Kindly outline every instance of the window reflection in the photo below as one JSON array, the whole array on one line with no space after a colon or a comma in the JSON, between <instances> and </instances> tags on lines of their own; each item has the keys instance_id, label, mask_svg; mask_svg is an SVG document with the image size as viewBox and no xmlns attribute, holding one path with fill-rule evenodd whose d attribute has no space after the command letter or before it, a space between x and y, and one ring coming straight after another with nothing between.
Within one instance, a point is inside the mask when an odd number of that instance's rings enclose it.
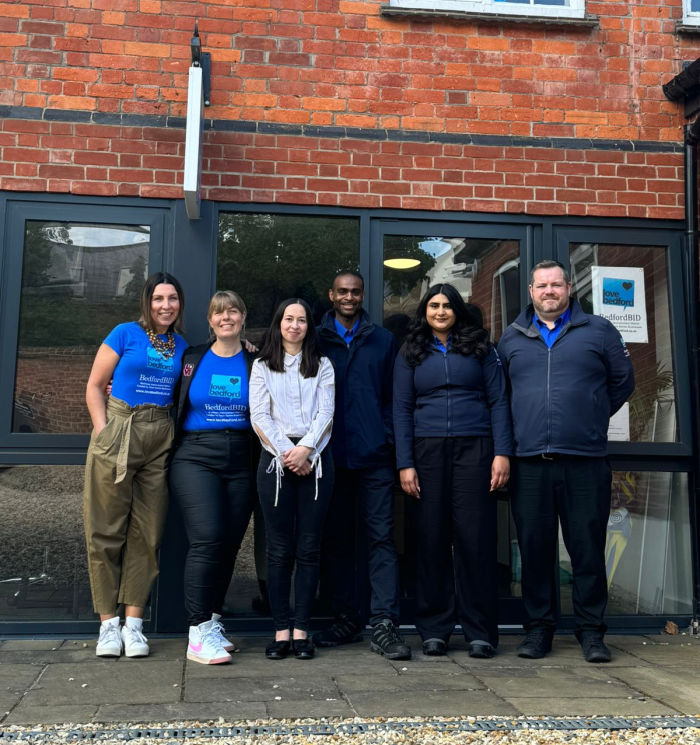
<instances>
[{"instance_id":1,"label":"window reflection","mask_svg":"<svg viewBox=\"0 0 700 745\"><path fill-rule=\"evenodd\" d=\"M635 390L621 415L628 418L617 434L612 434L610 439L628 439L632 442L675 442L679 438L673 370L673 353L669 301L666 248L656 246L643 246L578 243L570 246L572 292L587 313L594 312L592 268L599 267L614 271L617 266L642 269L644 282L644 294L640 324L645 325L644 343L636 342L627 336L624 328L620 326L621 333L627 344L634 367L636 385Z\"/></svg>"},{"instance_id":2,"label":"window reflection","mask_svg":"<svg viewBox=\"0 0 700 745\"><path fill-rule=\"evenodd\" d=\"M64 620L94 618L92 607L86 563L82 508L83 466L25 466L0 469L0 620Z\"/></svg>"},{"instance_id":3,"label":"window reflection","mask_svg":"<svg viewBox=\"0 0 700 745\"><path fill-rule=\"evenodd\" d=\"M346 269L359 270L359 221L355 218L345 218L270 214L264 213L222 213L219 222L217 272L217 289L232 289L242 296L248 307L246 323L248 337L259 342L279 302L290 297L301 297L311 306L316 322L329 307L328 291L332 279L337 272Z\"/></svg>"},{"instance_id":4,"label":"window reflection","mask_svg":"<svg viewBox=\"0 0 700 745\"><path fill-rule=\"evenodd\" d=\"M148 227L66 222L26 221L25 231L13 421L12 432L81 433L89 431L90 423L84 400L85 385L97 347L117 321L138 317L140 292L146 275L150 237Z\"/></svg>"},{"instance_id":5,"label":"window reflection","mask_svg":"<svg viewBox=\"0 0 700 745\"><path fill-rule=\"evenodd\" d=\"M608 615L688 614L692 612L692 576L687 474L683 473L628 471L613 472L612 499L605 550L609 592ZM562 608L565 613L573 612L571 601L571 562L560 537L560 573Z\"/></svg>"},{"instance_id":6,"label":"window reflection","mask_svg":"<svg viewBox=\"0 0 700 745\"><path fill-rule=\"evenodd\" d=\"M490 331L492 340L498 340L507 325L512 322L520 311L520 272L519 264L520 244L517 240L481 239L456 237L404 236L386 235L384 241L384 325L395 333L400 343L421 297L430 286L439 283L450 283L457 288L465 301L476 305L481 310L486 328ZM415 265L397 269L395 262L401 259L413 261Z\"/></svg>"}]
</instances>

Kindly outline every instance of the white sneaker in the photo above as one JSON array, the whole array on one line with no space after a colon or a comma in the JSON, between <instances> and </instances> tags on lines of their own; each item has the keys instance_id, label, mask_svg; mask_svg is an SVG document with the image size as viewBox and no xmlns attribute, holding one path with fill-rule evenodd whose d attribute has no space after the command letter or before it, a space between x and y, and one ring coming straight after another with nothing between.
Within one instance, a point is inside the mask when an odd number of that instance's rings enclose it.
<instances>
[{"instance_id":1,"label":"white sneaker","mask_svg":"<svg viewBox=\"0 0 700 745\"><path fill-rule=\"evenodd\" d=\"M216 613L212 613L212 620L214 629L218 635L221 646L228 652L235 652L239 651L234 642L227 638L224 633L225 629L220 620L222 615Z\"/></svg>"},{"instance_id":2,"label":"white sneaker","mask_svg":"<svg viewBox=\"0 0 700 745\"><path fill-rule=\"evenodd\" d=\"M126 657L144 657L149 655L150 650L146 638L140 629L126 625L123 625L121 635L124 647L124 653Z\"/></svg>"},{"instance_id":3,"label":"white sneaker","mask_svg":"<svg viewBox=\"0 0 700 745\"><path fill-rule=\"evenodd\" d=\"M120 657L123 649L122 637L120 631L120 619L118 616L101 622L98 640L96 647L96 655L102 657Z\"/></svg>"},{"instance_id":4,"label":"white sneaker","mask_svg":"<svg viewBox=\"0 0 700 745\"><path fill-rule=\"evenodd\" d=\"M232 662L231 656L222 646L220 640L220 633L215 627L218 622L211 620L195 626L190 626L187 653L187 659L202 664L220 664Z\"/></svg>"}]
</instances>

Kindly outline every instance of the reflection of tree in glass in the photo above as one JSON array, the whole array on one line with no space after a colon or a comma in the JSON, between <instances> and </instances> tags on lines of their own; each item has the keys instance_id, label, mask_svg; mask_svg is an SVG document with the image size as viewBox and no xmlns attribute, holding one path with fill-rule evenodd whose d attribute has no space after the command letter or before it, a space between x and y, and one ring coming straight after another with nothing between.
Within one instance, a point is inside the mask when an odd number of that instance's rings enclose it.
<instances>
[{"instance_id":1,"label":"reflection of tree in glass","mask_svg":"<svg viewBox=\"0 0 700 745\"><path fill-rule=\"evenodd\" d=\"M392 269L385 266L384 273L385 295L395 295L401 297L407 294L417 285L426 279L429 271L436 263L435 258L421 248L420 243L424 241L425 237L392 235L386 235L384 241L384 260L397 258L418 260L420 264L412 269Z\"/></svg>"},{"instance_id":2,"label":"reflection of tree in glass","mask_svg":"<svg viewBox=\"0 0 700 745\"><path fill-rule=\"evenodd\" d=\"M68 229L64 226L35 221L27 221L25 232L25 246L23 264L23 275L22 279L23 291L27 288L41 287L50 281L50 267L52 259L52 252L54 243L72 244Z\"/></svg>"},{"instance_id":3,"label":"reflection of tree in glass","mask_svg":"<svg viewBox=\"0 0 700 745\"><path fill-rule=\"evenodd\" d=\"M347 218L238 213L226 213L221 216L219 226L217 288L234 290L242 296L248 307L247 327L266 327L280 301L290 297L301 297L310 303L316 322L329 306L327 291L334 274L345 269L357 270L359 266L359 220Z\"/></svg>"}]
</instances>

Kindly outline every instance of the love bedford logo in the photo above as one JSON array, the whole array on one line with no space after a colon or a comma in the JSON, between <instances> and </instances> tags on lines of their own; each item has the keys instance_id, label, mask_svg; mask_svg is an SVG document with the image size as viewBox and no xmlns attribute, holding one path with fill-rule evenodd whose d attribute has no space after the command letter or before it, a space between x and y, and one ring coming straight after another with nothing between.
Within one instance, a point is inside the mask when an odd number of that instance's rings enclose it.
<instances>
[{"instance_id":1,"label":"love bedford logo","mask_svg":"<svg viewBox=\"0 0 700 745\"><path fill-rule=\"evenodd\" d=\"M608 277L603 277L602 296L603 305L610 305L625 308L630 308L635 306L634 296L635 284L634 280Z\"/></svg>"}]
</instances>

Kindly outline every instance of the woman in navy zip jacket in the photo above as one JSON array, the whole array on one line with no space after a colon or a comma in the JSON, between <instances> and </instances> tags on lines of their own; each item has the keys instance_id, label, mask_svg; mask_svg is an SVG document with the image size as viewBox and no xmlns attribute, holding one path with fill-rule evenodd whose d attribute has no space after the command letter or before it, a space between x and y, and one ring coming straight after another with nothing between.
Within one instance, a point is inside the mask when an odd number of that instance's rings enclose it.
<instances>
[{"instance_id":1,"label":"woman in navy zip jacket","mask_svg":"<svg viewBox=\"0 0 700 745\"><path fill-rule=\"evenodd\" d=\"M508 483L512 435L505 380L501 364L475 309L469 309L454 286L443 284L431 287L419 303L415 318L395 363L393 411L398 466L402 489L412 497L410 508L414 519L417 562L416 577L416 626L422 638L424 655L444 655L455 623L460 623L472 657L491 658L497 645L496 500L492 492Z\"/></svg>"}]
</instances>

